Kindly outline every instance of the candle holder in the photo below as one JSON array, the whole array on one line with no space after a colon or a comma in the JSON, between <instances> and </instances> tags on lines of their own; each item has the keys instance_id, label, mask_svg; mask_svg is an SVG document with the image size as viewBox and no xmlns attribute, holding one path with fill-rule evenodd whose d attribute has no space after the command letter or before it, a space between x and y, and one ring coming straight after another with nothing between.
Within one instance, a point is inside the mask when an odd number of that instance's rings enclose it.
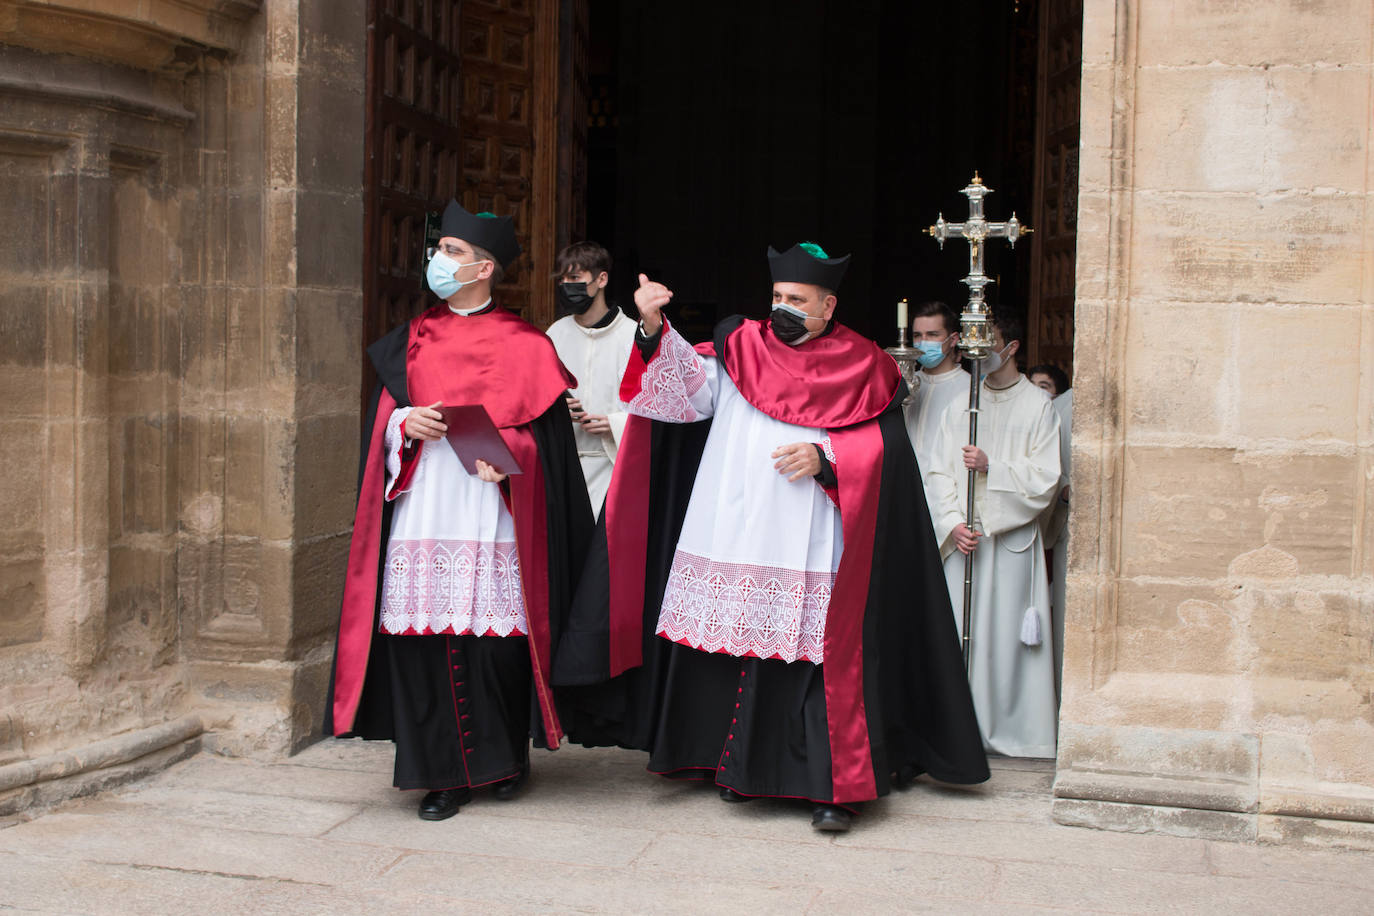
<instances>
[{"instance_id":1,"label":"candle holder","mask_svg":"<svg viewBox=\"0 0 1374 916\"><path fill-rule=\"evenodd\" d=\"M909 336L909 329L902 325L898 330L898 342L896 346L890 347L885 350L897 363L902 376L908 387L908 394L903 404L909 404L920 385L919 373L920 369L919 356L921 351L910 346Z\"/></svg>"}]
</instances>

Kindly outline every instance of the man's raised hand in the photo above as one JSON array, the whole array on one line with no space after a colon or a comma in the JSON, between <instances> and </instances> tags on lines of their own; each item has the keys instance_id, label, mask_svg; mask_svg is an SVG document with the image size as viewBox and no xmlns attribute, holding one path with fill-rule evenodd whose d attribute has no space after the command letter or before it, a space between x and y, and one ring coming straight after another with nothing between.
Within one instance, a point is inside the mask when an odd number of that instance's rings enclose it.
<instances>
[{"instance_id":1,"label":"man's raised hand","mask_svg":"<svg viewBox=\"0 0 1374 916\"><path fill-rule=\"evenodd\" d=\"M634 294L634 300L639 312L644 333L651 337L658 332L662 324L661 309L669 303L674 293L664 285L650 280L647 275L640 273L639 278L639 285Z\"/></svg>"},{"instance_id":2,"label":"man's raised hand","mask_svg":"<svg viewBox=\"0 0 1374 916\"><path fill-rule=\"evenodd\" d=\"M414 407L404 422L405 436L410 439L426 441L434 441L440 439L446 434L447 428L440 413L437 409L442 406L442 401L429 406Z\"/></svg>"}]
</instances>

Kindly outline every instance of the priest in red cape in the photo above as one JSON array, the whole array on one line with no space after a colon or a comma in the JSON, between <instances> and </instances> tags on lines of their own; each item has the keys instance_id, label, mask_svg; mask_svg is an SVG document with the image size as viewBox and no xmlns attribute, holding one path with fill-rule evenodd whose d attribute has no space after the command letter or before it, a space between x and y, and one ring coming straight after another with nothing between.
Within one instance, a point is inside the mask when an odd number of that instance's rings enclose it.
<instances>
[{"instance_id":1,"label":"priest in red cape","mask_svg":"<svg viewBox=\"0 0 1374 916\"><path fill-rule=\"evenodd\" d=\"M419 807L420 818L437 821L457 813L475 787L492 785L497 799L512 799L529 773L528 744L556 749L564 733L550 686L553 656L594 522L564 401L576 381L561 364L548 337L522 319L492 304L491 290L520 252L511 219L470 213L453 200L442 215L442 237L426 268L429 286L442 301L368 347L380 381L367 416L358 500L325 722L326 733L396 742L394 782L398 788L428 790ZM479 459L474 475L466 470L446 437L442 406L483 405L522 473L507 476Z\"/></svg>"},{"instance_id":2,"label":"priest in red cape","mask_svg":"<svg viewBox=\"0 0 1374 916\"><path fill-rule=\"evenodd\" d=\"M907 390L895 363L872 342L832 320L849 257L831 258L818 246L805 242L783 253L768 249L773 285L770 320L728 319L717 326L712 343L692 347L659 315L673 293L642 275L636 297L642 324L620 390L631 414L604 513L604 537L593 549L570 631L557 676L582 713L574 740L647 749L650 770L671 777L709 779L727 802L769 796L807 800L817 830L847 830L855 807L924 772L949 783L977 783L989 778L938 552L901 409Z\"/></svg>"}]
</instances>

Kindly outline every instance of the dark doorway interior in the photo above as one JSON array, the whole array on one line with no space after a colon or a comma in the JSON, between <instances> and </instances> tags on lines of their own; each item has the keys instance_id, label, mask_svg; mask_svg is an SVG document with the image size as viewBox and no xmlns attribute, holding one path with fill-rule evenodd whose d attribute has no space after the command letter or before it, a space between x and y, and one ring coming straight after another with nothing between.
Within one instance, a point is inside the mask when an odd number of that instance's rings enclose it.
<instances>
[{"instance_id":1,"label":"dark doorway interior","mask_svg":"<svg viewBox=\"0 0 1374 916\"><path fill-rule=\"evenodd\" d=\"M952 221L968 214L962 189L976 168L994 192L987 205L990 218L1031 220L1034 174L1037 5L1033 0L973 0L945 5L896 0L769 0L748 3L590 0L587 234L616 255L614 295L628 305L638 271L672 286L679 326L701 340L716 320L734 312L762 318L770 300L765 248L813 239L833 254L854 252L854 262L840 294L841 320L887 346L895 341L895 301L942 298L958 309L966 298L967 244L948 244L943 252L923 233L941 211ZM1030 287L1030 246L991 243L987 273L1001 280L988 299L1026 305Z\"/></svg>"}]
</instances>

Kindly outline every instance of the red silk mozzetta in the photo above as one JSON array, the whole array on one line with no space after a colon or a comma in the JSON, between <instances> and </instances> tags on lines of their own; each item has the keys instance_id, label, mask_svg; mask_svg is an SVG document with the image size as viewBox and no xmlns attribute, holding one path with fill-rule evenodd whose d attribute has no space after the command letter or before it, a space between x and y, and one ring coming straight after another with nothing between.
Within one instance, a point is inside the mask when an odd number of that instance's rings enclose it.
<instances>
[{"instance_id":1,"label":"red silk mozzetta","mask_svg":"<svg viewBox=\"0 0 1374 916\"><path fill-rule=\"evenodd\" d=\"M499 429L527 424L543 414L565 390L576 387L577 381L560 361L550 339L518 316L499 308L479 315L459 316L442 303L411 321L406 362L407 391L412 405L425 406L441 401L444 405L483 404Z\"/></svg>"},{"instance_id":2,"label":"red silk mozzetta","mask_svg":"<svg viewBox=\"0 0 1374 916\"><path fill-rule=\"evenodd\" d=\"M794 347L779 341L762 321L746 320L726 339L724 368L744 398L753 406L774 419L804 427L833 429L875 419L890 405L902 379L895 361L868 339L837 323L829 334Z\"/></svg>"}]
</instances>

